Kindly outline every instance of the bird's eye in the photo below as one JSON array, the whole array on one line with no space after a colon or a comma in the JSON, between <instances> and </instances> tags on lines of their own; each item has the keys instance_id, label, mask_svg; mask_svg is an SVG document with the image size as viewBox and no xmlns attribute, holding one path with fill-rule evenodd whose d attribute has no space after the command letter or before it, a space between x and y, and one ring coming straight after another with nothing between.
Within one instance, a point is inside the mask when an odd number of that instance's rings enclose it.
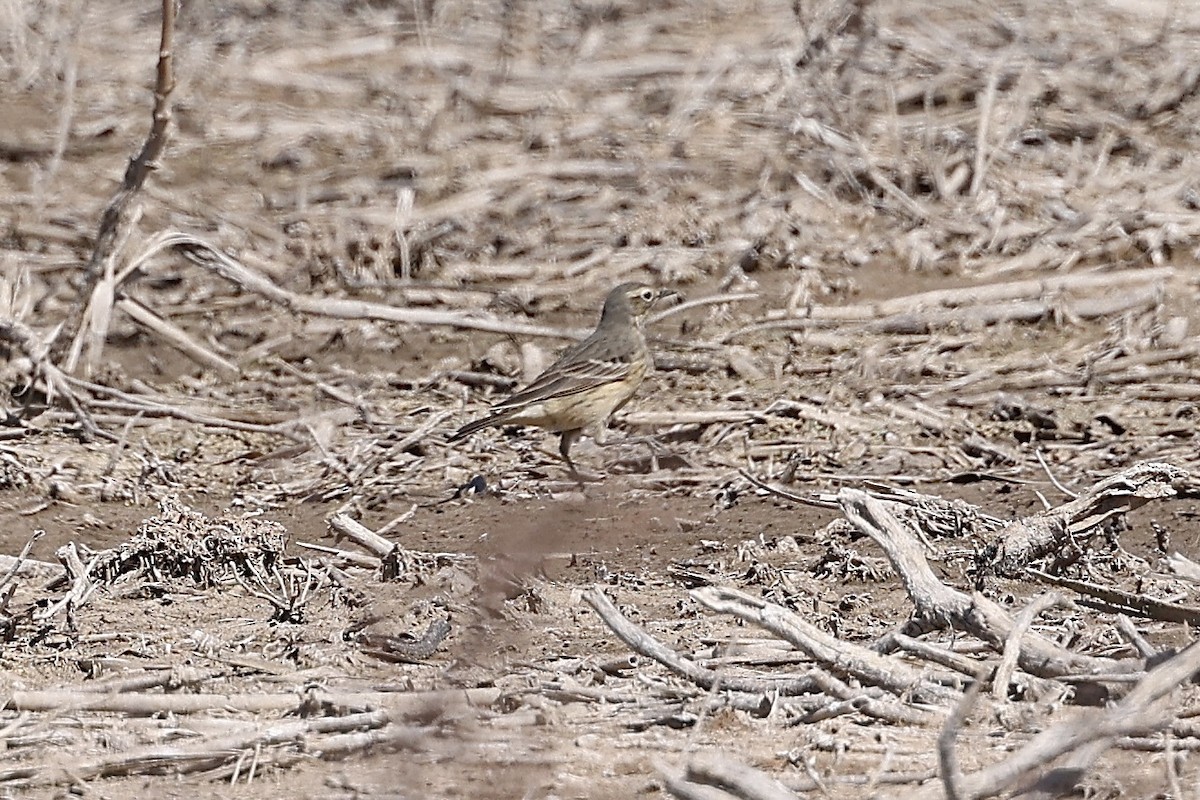
<instances>
[{"instance_id":1,"label":"bird's eye","mask_svg":"<svg viewBox=\"0 0 1200 800\"><path fill-rule=\"evenodd\" d=\"M654 298L654 292L649 289L644 289L641 294L641 298L646 302L651 302Z\"/></svg>"}]
</instances>

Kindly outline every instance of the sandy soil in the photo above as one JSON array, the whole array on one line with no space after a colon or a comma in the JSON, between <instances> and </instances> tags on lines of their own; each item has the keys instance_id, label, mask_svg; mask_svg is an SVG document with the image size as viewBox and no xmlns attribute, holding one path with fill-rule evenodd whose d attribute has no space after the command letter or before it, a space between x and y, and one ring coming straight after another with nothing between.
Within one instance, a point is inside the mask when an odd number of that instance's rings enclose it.
<instances>
[{"instance_id":1,"label":"sandy soil","mask_svg":"<svg viewBox=\"0 0 1200 800\"><path fill-rule=\"evenodd\" d=\"M413 556L399 581L342 563L344 583L322 586L296 619L273 619L271 602L225 575L215 585L139 570L104 583L80 608L39 620L64 589L23 579L10 609L24 611L0 658L0 698L26 690L83 690L132 677L203 674L172 695L498 690L494 703L431 702L398 715L410 738L322 759L317 736L297 745L236 746L181 777L172 763L119 764L122 753L205 741L297 718L280 710L187 715L3 711L0 792L6 796L615 798L665 797L664 776L698 754L725 752L796 787L819 775L829 797L896 796L854 781L886 772L934 774L938 727L893 725L852 713L802 725L731 708L623 644L581 597L599 585L637 625L687 657L733 674L796 675L809 663L765 633L704 609L687 591L702 584L735 586L784 606L844 640L868 645L909 619L913 605L876 546L832 527L841 511L784 500L754 487L742 471L815 501L840 488L885 484L966 502L1007 521L1033 514L1141 460L1196 470L1196 190L1195 23L1172 6L1080 0L1059 8L890 2L850 4L723 3L186 3L178 23L174 131L121 264L166 228L202 236L285 290L539 327L540 335L296 312L166 251L120 290L237 367L223 378L118 311L81 399L107 437L85 441L68 407L27 414L14 399L0 448L0 554L14 555L40 530L30 557L51 563L68 543L102 552L165 525L157 503L170 496L228 529L233 519L282 524L292 565L319 557L307 544L364 552L330 533L330 516L345 512ZM100 213L147 126L159 18L149 7L109 0L78 10L18 6L0 12L0 192L5 198L0 312L43 336L73 320ZM648 326L659 368L599 446L583 441L574 453L591 480L582 491L566 477L549 434L504 427L449 446L444 437L590 327L606 288L629 277L678 288L698 305ZM1195 605L1192 586L1163 578L1161 559L1171 549L1200 560L1195 492L1141 507L1105 537L1087 538L1086 578ZM1079 781L1086 797L1167 797L1199 780L1188 740L1173 753L1110 749ZM1096 709L1076 703L1000 702L972 715L958 742L964 772L996 762L1056 721ZM1111 611L1084 604L1042 616L1036 630L1083 653L1135 658ZM975 580L980 540L934 542L939 578L1017 610L1046 587L1018 578ZM365 647L358 630L414 637L445 617L452 631L431 657L396 663ZM1151 646L1163 650L1191 642L1187 626L1135 619ZM1169 702L1186 717L1198 698L1185 686ZM28 366L12 348L6 380L20 382Z\"/></svg>"}]
</instances>

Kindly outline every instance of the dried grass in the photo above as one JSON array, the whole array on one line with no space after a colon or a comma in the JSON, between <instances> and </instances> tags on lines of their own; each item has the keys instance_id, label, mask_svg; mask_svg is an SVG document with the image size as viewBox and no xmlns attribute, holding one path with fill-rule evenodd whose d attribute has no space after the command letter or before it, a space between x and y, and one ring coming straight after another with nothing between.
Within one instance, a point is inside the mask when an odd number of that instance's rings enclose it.
<instances>
[{"instance_id":1,"label":"dried grass","mask_svg":"<svg viewBox=\"0 0 1200 800\"><path fill-rule=\"evenodd\" d=\"M142 176L117 195L122 167L143 139L159 30L141 3L108 0L71 7L32 3L0 5L0 186L9 210L0 244L0 331L14 398L0 454L4 482L50 502L118 500L141 506L183 487L216 487L260 510L310 499L354 509L449 502L485 489L519 503L563 490L554 458L502 432L452 450L441 440L455 418L548 357L542 346L580 333L608 285L633 276L685 289L692 300L651 323L660 375L618 427L654 430L659 443L618 446L606 469L632 491L678 492L724 508L753 492L885 478L892 484L955 480L1042 481L1070 492L1142 459L1195 470L1197 237L1200 14L1182 5L1075 0L1064 4L852 1L358 4L228 2L187 6L175 40L179 86L160 110L174 112L169 148L138 165ZM357 657L329 606L316 623L299 612L314 594L344 590L338 565L247 581L239 600L268 600L276 624L325 626L321 646L257 634L310 660ZM334 560L419 583L440 570L456 603L477 589L460 565L390 551L358 556L332 550ZM296 762L295 742L316 735L339 755L380 741L302 725L208 741L271 754L280 767ZM63 550L70 586L43 614L48 640L78 652L74 616L93 594L85 552ZM835 700L801 709L815 718L850 714L909 721L929 711L856 694L839 678L805 675ZM143 730L142 761L95 761L88 771L160 769L171 757L237 777L243 766L204 748L182 754L157 749ZM680 696L708 715L714 693L650 682L639 688L655 724L681 722ZM879 580L883 565L839 540L823 562L824 575ZM751 559L756 574L736 579L786 600L800 590L791 569ZM781 788L729 766L690 765L691 774L766 795ZM619 692L580 683L560 668L552 691L625 707ZM60 784L70 776L29 762L0 778ZM411 650L389 632L359 640L403 660ZM392 746L415 747L410 729L378 716L371 730L391 726ZM532 607L563 587L524 588L519 600ZM761 703L747 691L724 700L752 714ZM5 619L5 636L30 633L29 617ZM676 577L735 580L735 575L679 569ZM68 347L91 365L87 381L75 376ZM880 766L871 785L905 782ZM1157 597L1142 612L1180 610ZM11 746L26 717L4 729Z\"/></svg>"}]
</instances>

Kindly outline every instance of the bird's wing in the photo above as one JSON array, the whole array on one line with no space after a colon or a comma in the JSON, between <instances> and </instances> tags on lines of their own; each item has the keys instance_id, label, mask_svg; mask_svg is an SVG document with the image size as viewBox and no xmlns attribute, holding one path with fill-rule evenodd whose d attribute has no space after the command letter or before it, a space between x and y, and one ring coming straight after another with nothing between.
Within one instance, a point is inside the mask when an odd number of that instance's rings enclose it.
<instances>
[{"instance_id":1,"label":"bird's wing","mask_svg":"<svg viewBox=\"0 0 1200 800\"><path fill-rule=\"evenodd\" d=\"M498 413L548 399L572 395L605 384L621 381L629 377L634 366L629 362L612 360L580 359L562 361L554 365L528 385L509 398L492 406L492 413Z\"/></svg>"}]
</instances>

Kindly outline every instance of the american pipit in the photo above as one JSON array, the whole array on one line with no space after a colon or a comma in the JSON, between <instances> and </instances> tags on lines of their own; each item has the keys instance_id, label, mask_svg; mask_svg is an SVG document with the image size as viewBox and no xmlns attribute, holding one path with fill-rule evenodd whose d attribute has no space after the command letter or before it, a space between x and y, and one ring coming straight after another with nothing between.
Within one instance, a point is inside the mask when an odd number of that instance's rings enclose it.
<instances>
[{"instance_id":1,"label":"american pipit","mask_svg":"<svg viewBox=\"0 0 1200 800\"><path fill-rule=\"evenodd\" d=\"M578 473L569 455L570 448L585 429L602 427L609 417L628 402L640 386L653 364L641 327L646 314L660 298L677 294L671 290L658 290L639 283L631 282L619 285L607 295L598 326L589 337L566 350L559 359L530 383L507 399L493 405L488 416L469 422L450 437L449 441L458 440L486 427L507 424L533 425L561 434L559 452L574 476Z\"/></svg>"}]
</instances>

